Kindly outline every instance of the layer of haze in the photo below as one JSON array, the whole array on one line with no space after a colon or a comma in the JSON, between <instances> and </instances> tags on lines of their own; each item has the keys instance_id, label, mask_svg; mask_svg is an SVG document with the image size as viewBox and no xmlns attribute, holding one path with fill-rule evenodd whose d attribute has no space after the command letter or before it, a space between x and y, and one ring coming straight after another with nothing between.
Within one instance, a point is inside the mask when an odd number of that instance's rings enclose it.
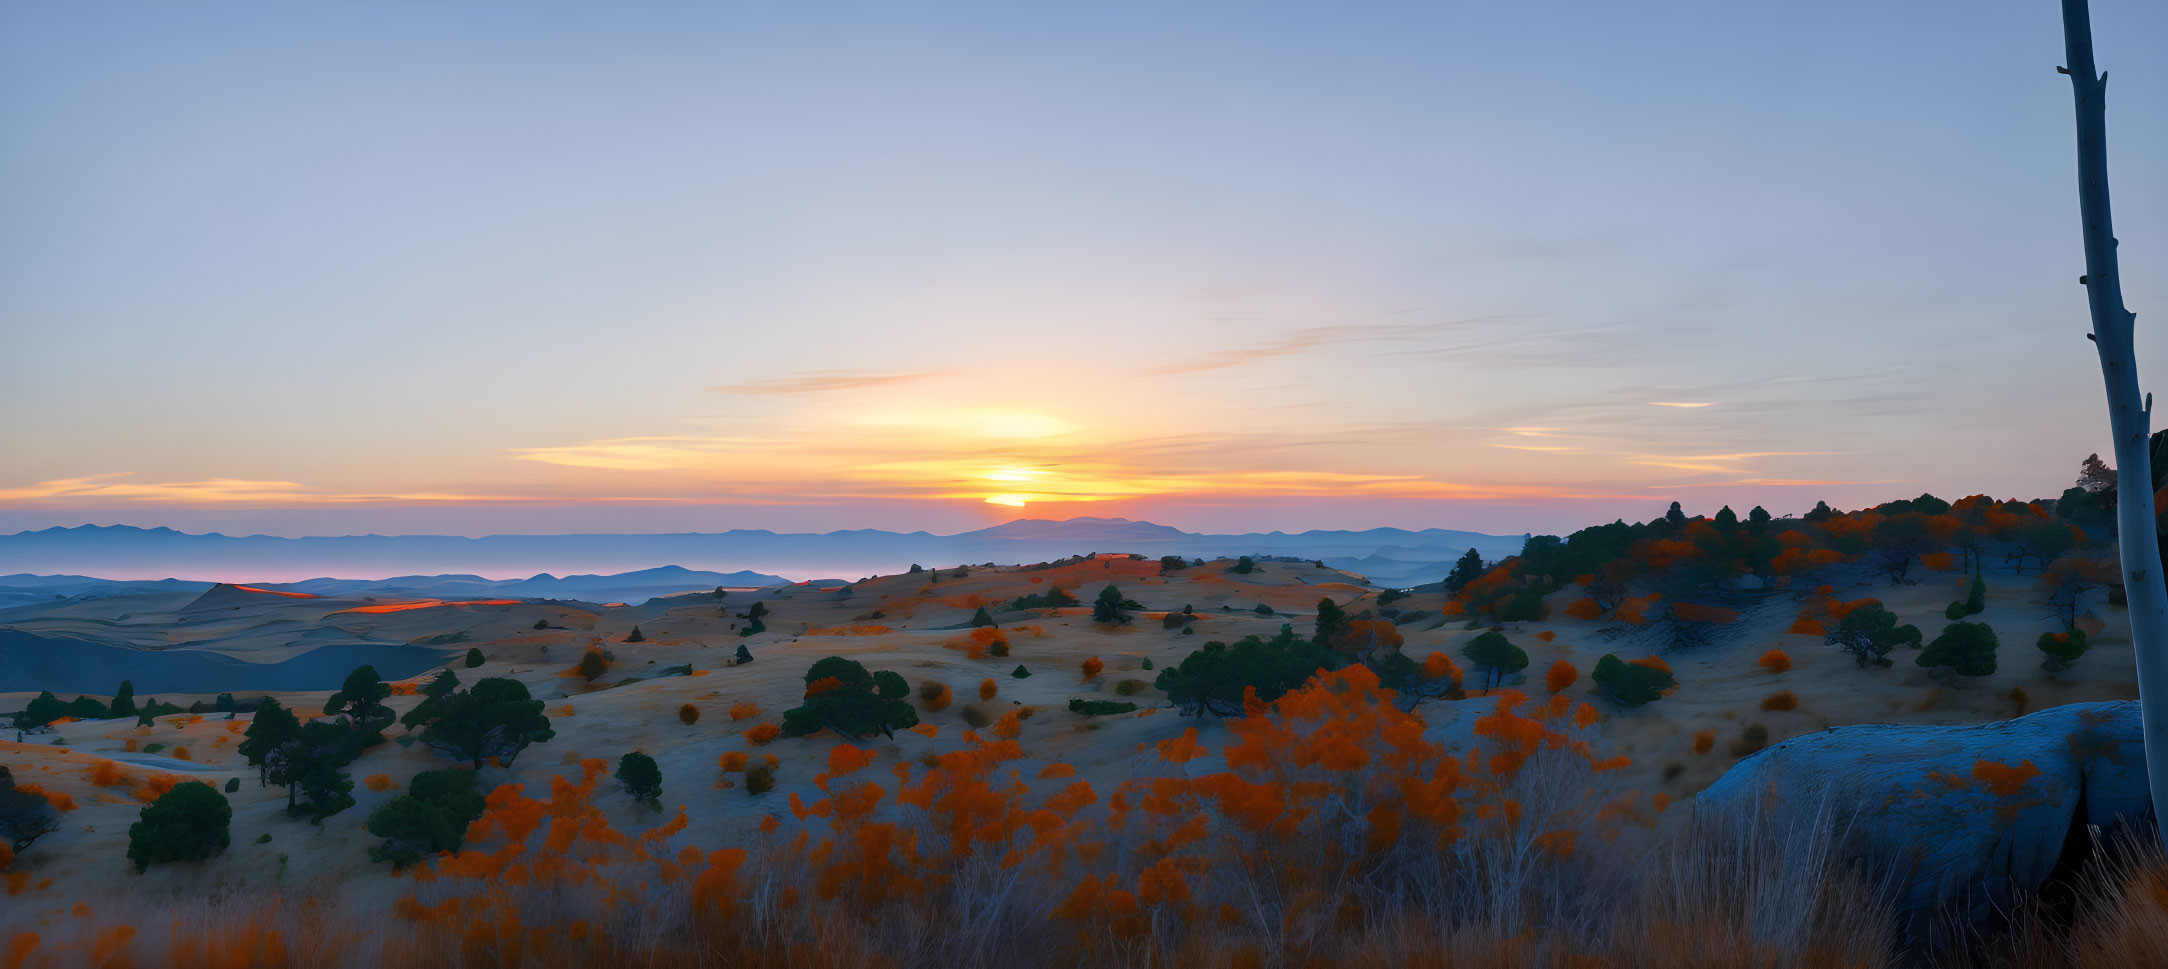
<instances>
[{"instance_id":1,"label":"layer of haze","mask_svg":"<svg viewBox=\"0 0 2168 969\"><path fill-rule=\"evenodd\" d=\"M282 534L893 529L959 530L1019 516L1121 515L1214 532L1401 524L1516 532L1759 503L1778 514L1920 494L2054 495L2087 452L2110 450L2081 288L2070 105L2056 5L2037 1L1741 3L1709 3L7 4L0 23L0 530L97 521ZM2095 4L2128 303L2140 313L2140 373L2168 379L2160 322L2168 311L2168 6L2109 0Z\"/></svg>"}]
</instances>

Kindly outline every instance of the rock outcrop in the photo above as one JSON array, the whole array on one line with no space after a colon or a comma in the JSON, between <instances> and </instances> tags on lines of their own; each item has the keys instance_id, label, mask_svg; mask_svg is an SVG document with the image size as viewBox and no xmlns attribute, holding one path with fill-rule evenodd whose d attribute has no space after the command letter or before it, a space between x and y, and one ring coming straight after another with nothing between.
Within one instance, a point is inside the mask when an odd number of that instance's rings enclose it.
<instances>
[{"instance_id":1,"label":"rock outcrop","mask_svg":"<svg viewBox=\"0 0 2168 969\"><path fill-rule=\"evenodd\" d=\"M1900 907L1915 915L1951 903L1981 917L2014 894L2039 889L2064 859L2065 844L2090 844L2085 824L2104 831L2123 825L2151 826L2137 704L2128 700L2061 705L2009 721L1960 725L1851 725L1794 738L1742 760L1699 796L1695 810L1745 816L1760 810L1776 825L1797 830L1834 817L1869 861L1901 880Z\"/></svg>"}]
</instances>

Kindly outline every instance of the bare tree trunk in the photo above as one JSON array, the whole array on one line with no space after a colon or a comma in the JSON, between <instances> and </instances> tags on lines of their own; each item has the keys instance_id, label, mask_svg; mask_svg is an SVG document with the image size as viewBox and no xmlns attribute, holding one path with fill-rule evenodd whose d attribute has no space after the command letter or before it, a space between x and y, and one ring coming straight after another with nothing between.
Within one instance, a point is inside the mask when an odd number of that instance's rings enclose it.
<instances>
[{"instance_id":1,"label":"bare tree trunk","mask_svg":"<svg viewBox=\"0 0 2168 969\"><path fill-rule=\"evenodd\" d=\"M2087 0L2062 0L2067 67L2073 85L2078 143L2078 166L2087 292L2095 342L2104 378L2117 472L2118 537L2136 665L2146 763L2157 828L2168 843L2168 586L2164 586L2154 513L2149 447L2150 395L2141 398L2135 367L2133 314L2123 306L2110 208L2105 141L2105 75L2096 72Z\"/></svg>"}]
</instances>

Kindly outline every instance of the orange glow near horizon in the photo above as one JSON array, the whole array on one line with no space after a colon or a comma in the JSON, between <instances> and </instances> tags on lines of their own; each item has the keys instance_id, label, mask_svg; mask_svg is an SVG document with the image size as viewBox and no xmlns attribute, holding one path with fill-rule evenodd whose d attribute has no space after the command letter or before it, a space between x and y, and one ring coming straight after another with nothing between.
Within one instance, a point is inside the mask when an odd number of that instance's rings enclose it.
<instances>
[{"instance_id":1,"label":"orange glow near horizon","mask_svg":"<svg viewBox=\"0 0 2168 969\"><path fill-rule=\"evenodd\" d=\"M242 591L295 598L307 599L320 598L318 595L296 592L271 590L242 585L235 585L234 588Z\"/></svg>"},{"instance_id":2,"label":"orange glow near horizon","mask_svg":"<svg viewBox=\"0 0 2168 969\"><path fill-rule=\"evenodd\" d=\"M381 614L442 607L455 607L520 604L522 600L512 599L505 599L458 601L449 602L431 599L405 603L384 604L355 607L338 611L332 614L349 613Z\"/></svg>"}]
</instances>

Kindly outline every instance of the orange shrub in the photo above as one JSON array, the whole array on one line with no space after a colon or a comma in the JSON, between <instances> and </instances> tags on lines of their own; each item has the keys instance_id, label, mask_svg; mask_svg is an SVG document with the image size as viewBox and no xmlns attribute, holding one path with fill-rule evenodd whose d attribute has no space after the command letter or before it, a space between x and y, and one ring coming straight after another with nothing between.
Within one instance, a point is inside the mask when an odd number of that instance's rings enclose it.
<instances>
[{"instance_id":1,"label":"orange shrub","mask_svg":"<svg viewBox=\"0 0 2168 969\"><path fill-rule=\"evenodd\" d=\"M1592 621L1600 618L1604 611L1599 603L1592 597L1583 596L1566 605L1565 612L1569 617L1581 620Z\"/></svg>"},{"instance_id":2,"label":"orange shrub","mask_svg":"<svg viewBox=\"0 0 2168 969\"><path fill-rule=\"evenodd\" d=\"M1880 605L1879 600L1873 597L1862 597L1864 598L1848 601L1834 601L1828 604L1828 611L1832 619L1840 622L1853 611L1872 605Z\"/></svg>"},{"instance_id":3,"label":"orange shrub","mask_svg":"<svg viewBox=\"0 0 2168 969\"><path fill-rule=\"evenodd\" d=\"M142 786L131 792L132 796L141 802L148 803L152 802L182 782L185 778L170 774L149 775Z\"/></svg>"},{"instance_id":4,"label":"orange shrub","mask_svg":"<svg viewBox=\"0 0 2168 969\"><path fill-rule=\"evenodd\" d=\"M947 684L934 681L926 681L921 684L920 693L923 708L930 712L938 712L948 707L953 701L952 691Z\"/></svg>"},{"instance_id":5,"label":"orange shrub","mask_svg":"<svg viewBox=\"0 0 2168 969\"><path fill-rule=\"evenodd\" d=\"M1797 709L1799 702L1793 691L1785 690L1765 697L1760 704L1762 711L1780 711Z\"/></svg>"},{"instance_id":6,"label":"orange shrub","mask_svg":"<svg viewBox=\"0 0 2168 969\"><path fill-rule=\"evenodd\" d=\"M1577 669L1570 663L1562 659L1555 662L1546 672L1545 681L1547 689L1554 694L1570 687L1577 681L1579 674Z\"/></svg>"},{"instance_id":7,"label":"orange shrub","mask_svg":"<svg viewBox=\"0 0 2168 969\"><path fill-rule=\"evenodd\" d=\"M1544 630L1536 633L1536 638L1544 642L1551 642L1555 641L1556 635L1555 631L1549 630Z\"/></svg>"},{"instance_id":8,"label":"orange shrub","mask_svg":"<svg viewBox=\"0 0 2168 969\"><path fill-rule=\"evenodd\" d=\"M1082 679L1089 680L1099 676L1104 669L1104 662L1098 657L1094 656L1086 659L1081 665Z\"/></svg>"},{"instance_id":9,"label":"orange shrub","mask_svg":"<svg viewBox=\"0 0 2168 969\"><path fill-rule=\"evenodd\" d=\"M388 775L381 773L376 773L365 778L364 783L369 790L375 792L382 792L391 788L392 782Z\"/></svg>"},{"instance_id":10,"label":"orange shrub","mask_svg":"<svg viewBox=\"0 0 2168 969\"><path fill-rule=\"evenodd\" d=\"M92 784L101 787L125 786L133 781L130 777L115 761L101 760L93 769L91 776Z\"/></svg>"},{"instance_id":11,"label":"orange shrub","mask_svg":"<svg viewBox=\"0 0 2168 969\"><path fill-rule=\"evenodd\" d=\"M1845 561L1845 554L1833 549L1815 549L1808 553L1808 565L1815 567L1819 567L1837 564Z\"/></svg>"},{"instance_id":12,"label":"orange shrub","mask_svg":"<svg viewBox=\"0 0 2168 969\"><path fill-rule=\"evenodd\" d=\"M760 709L756 704L749 702L741 702L730 706L729 715L733 721L741 721L759 715Z\"/></svg>"},{"instance_id":13,"label":"orange shrub","mask_svg":"<svg viewBox=\"0 0 2168 969\"><path fill-rule=\"evenodd\" d=\"M1076 774L1075 766L1065 763L1056 762L1047 764L1036 776L1040 779L1051 779L1071 777Z\"/></svg>"},{"instance_id":14,"label":"orange shrub","mask_svg":"<svg viewBox=\"0 0 2168 969\"><path fill-rule=\"evenodd\" d=\"M14 852L11 844L5 841L0 841L0 871L5 871L10 868L14 859ZM21 958L11 956L8 966L21 966L25 961ZM27 949L18 943L17 947L23 955L27 955Z\"/></svg>"},{"instance_id":15,"label":"orange shrub","mask_svg":"<svg viewBox=\"0 0 2168 969\"><path fill-rule=\"evenodd\" d=\"M1724 607L1704 604L1680 602L1672 605L1672 614L1677 618L1685 621L1718 624L1734 622L1741 616L1738 611Z\"/></svg>"},{"instance_id":16,"label":"orange shrub","mask_svg":"<svg viewBox=\"0 0 2168 969\"><path fill-rule=\"evenodd\" d=\"M24 793L43 796L58 812L67 812L76 810L77 806L71 796L66 793L49 790L34 782L23 782L16 785L17 790Z\"/></svg>"},{"instance_id":17,"label":"orange shrub","mask_svg":"<svg viewBox=\"0 0 2168 969\"><path fill-rule=\"evenodd\" d=\"M1016 740L1021 734L1021 717L1017 711L1012 710L1007 712L998 720L993 729L994 735L1001 740Z\"/></svg>"},{"instance_id":18,"label":"orange shrub","mask_svg":"<svg viewBox=\"0 0 2168 969\"><path fill-rule=\"evenodd\" d=\"M1614 612L1615 618L1630 625L1641 625L1648 621L1647 611L1661 600L1661 593L1652 593L1645 596L1627 599L1621 602Z\"/></svg>"},{"instance_id":19,"label":"orange shrub","mask_svg":"<svg viewBox=\"0 0 2168 969\"><path fill-rule=\"evenodd\" d=\"M756 746L767 744L781 736L781 729L779 725L772 723L764 723L744 731L741 735L747 742Z\"/></svg>"},{"instance_id":20,"label":"orange shrub","mask_svg":"<svg viewBox=\"0 0 2168 969\"><path fill-rule=\"evenodd\" d=\"M1921 558L1923 564L1931 570L1944 572L1954 570L1956 566L1955 557L1952 553L1946 552L1924 553Z\"/></svg>"},{"instance_id":21,"label":"orange shrub","mask_svg":"<svg viewBox=\"0 0 2168 969\"><path fill-rule=\"evenodd\" d=\"M1639 659L1629 660L1632 664L1659 671L1669 675L1674 673L1667 662L1659 657L1652 656Z\"/></svg>"},{"instance_id":22,"label":"orange shrub","mask_svg":"<svg viewBox=\"0 0 2168 969\"><path fill-rule=\"evenodd\" d=\"M1788 654L1779 649L1771 649L1761 656L1757 664L1772 673L1785 673L1792 667L1792 661Z\"/></svg>"},{"instance_id":23,"label":"orange shrub","mask_svg":"<svg viewBox=\"0 0 2168 969\"><path fill-rule=\"evenodd\" d=\"M192 755L189 749L184 746L178 746L172 749L171 756L175 759L183 761L192 761Z\"/></svg>"},{"instance_id":24,"label":"orange shrub","mask_svg":"<svg viewBox=\"0 0 2168 969\"><path fill-rule=\"evenodd\" d=\"M681 705L678 711L678 718L685 724L689 726L695 724L700 717L700 710L693 704L688 702Z\"/></svg>"},{"instance_id":25,"label":"orange shrub","mask_svg":"<svg viewBox=\"0 0 2168 969\"><path fill-rule=\"evenodd\" d=\"M998 694L998 684L993 678L985 678L978 689L982 700L991 700Z\"/></svg>"},{"instance_id":26,"label":"orange shrub","mask_svg":"<svg viewBox=\"0 0 2168 969\"><path fill-rule=\"evenodd\" d=\"M740 772L746 769L749 757L748 753L744 751L731 751L725 753L718 758L718 768L725 772Z\"/></svg>"},{"instance_id":27,"label":"orange shrub","mask_svg":"<svg viewBox=\"0 0 2168 969\"><path fill-rule=\"evenodd\" d=\"M1712 729L1698 730L1694 735L1692 743L1692 749L1695 754L1708 754L1713 748L1716 737L1716 731Z\"/></svg>"},{"instance_id":28,"label":"orange shrub","mask_svg":"<svg viewBox=\"0 0 2168 969\"><path fill-rule=\"evenodd\" d=\"M1463 672L1449 656L1442 652L1433 651L1425 660L1422 666L1422 673L1425 679L1433 680L1448 679L1455 685L1461 684Z\"/></svg>"},{"instance_id":29,"label":"orange shrub","mask_svg":"<svg viewBox=\"0 0 2168 969\"><path fill-rule=\"evenodd\" d=\"M1986 759L1978 759L1972 770L1973 777L1983 783L1991 793L1999 797L2015 797L2030 779L2040 774L2041 770L2029 760L2022 761L2019 765L2013 766Z\"/></svg>"},{"instance_id":30,"label":"orange shrub","mask_svg":"<svg viewBox=\"0 0 2168 969\"><path fill-rule=\"evenodd\" d=\"M1816 619L1805 617L1800 617L1789 627L1788 632L1792 634L1815 636L1823 636L1827 634L1823 623Z\"/></svg>"}]
</instances>

